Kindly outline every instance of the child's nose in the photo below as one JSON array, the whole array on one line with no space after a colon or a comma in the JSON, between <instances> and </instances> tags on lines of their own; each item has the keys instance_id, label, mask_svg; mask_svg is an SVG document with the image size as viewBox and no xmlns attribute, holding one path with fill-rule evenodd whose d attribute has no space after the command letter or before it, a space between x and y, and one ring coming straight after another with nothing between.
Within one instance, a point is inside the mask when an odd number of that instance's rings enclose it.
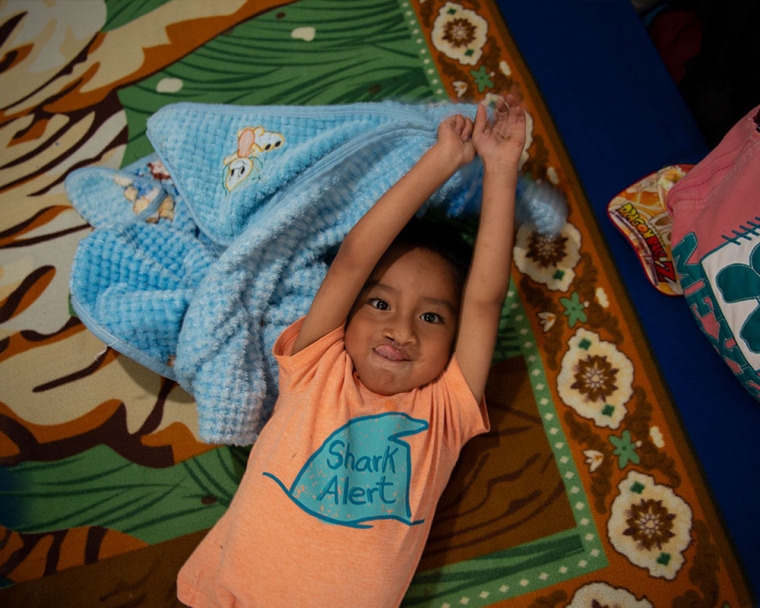
<instances>
[{"instance_id":1,"label":"child's nose","mask_svg":"<svg viewBox=\"0 0 760 608\"><path fill-rule=\"evenodd\" d=\"M403 345L415 341L416 337L413 320L404 315L395 315L388 327L387 332L389 338L398 343Z\"/></svg>"}]
</instances>

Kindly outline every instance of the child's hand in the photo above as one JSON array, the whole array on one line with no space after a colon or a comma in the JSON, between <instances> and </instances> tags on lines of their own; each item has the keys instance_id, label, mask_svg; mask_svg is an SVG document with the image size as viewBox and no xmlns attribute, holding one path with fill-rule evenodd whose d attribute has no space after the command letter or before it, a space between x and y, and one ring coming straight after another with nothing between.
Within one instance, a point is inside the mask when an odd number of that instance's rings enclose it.
<instances>
[{"instance_id":1,"label":"child's hand","mask_svg":"<svg viewBox=\"0 0 760 608\"><path fill-rule=\"evenodd\" d=\"M526 122L525 113L518 100L513 95L508 94L505 101L502 97L496 102L494 123L489 122L486 108L481 104L478 108L473 130L472 139L475 149L486 167L492 164L517 168L522 154L526 139Z\"/></svg>"},{"instance_id":2,"label":"child's hand","mask_svg":"<svg viewBox=\"0 0 760 608\"><path fill-rule=\"evenodd\" d=\"M463 166L474 159L475 155L475 150L472 140L472 136L474 125L472 120L461 115L457 114L442 121L437 130L437 146L444 150L449 158L458 167Z\"/></svg>"}]
</instances>

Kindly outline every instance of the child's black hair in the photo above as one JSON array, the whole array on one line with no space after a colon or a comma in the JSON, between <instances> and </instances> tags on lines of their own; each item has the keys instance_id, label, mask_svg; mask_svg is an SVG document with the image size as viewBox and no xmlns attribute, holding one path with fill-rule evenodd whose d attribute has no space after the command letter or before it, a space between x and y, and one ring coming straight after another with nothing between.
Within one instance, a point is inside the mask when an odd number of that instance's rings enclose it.
<instances>
[{"instance_id":1,"label":"child's black hair","mask_svg":"<svg viewBox=\"0 0 760 608\"><path fill-rule=\"evenodd\" d=\"M472 258L472 247L463 237L459 229L446 221L428 217L421 219L414 217L401 231L392 244L411 248L421 247L439 255L451 264L458 287L462 290Z\"/></svg>"}]
</instances>

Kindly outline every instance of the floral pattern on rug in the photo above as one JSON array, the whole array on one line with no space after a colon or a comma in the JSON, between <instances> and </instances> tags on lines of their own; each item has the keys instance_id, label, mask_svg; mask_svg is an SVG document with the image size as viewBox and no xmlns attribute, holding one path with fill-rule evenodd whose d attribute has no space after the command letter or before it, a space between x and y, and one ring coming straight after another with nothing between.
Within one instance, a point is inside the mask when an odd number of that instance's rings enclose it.
<instances>
[{"instance_id":1,"label":"floral pattern on rug","mask_svg":"<svg viewBox=\"0 0 760 608\"><path fill-rule=\"evenodd\" d=\"M582 191L538 91L495 5L489 0L300 0L221 0L217 2L88 0L84 2L7 2L0 5L5 65L0 121L4 150L0 187L4 211L0 224L0 373L12 382L0 382L0 603L11 603L33 585L33 597L62 597L73 589L67 575L88 572L86 590L96 597L116 597L128 579L148 597L170 598L175 579L153 564L175 563L225 511L242 473L248 451L200 443L193 397L98 341L69 307L67 282L76 244L91 228L69 205L62 184L67 174L82 166L124 167L150 153L144 122L161 106L178 101L256 105L333 104L394 99L418 103L457 100L490 104L506 91L519 96L529 116L529 142L520 167L532 180L549 182L567 198L571 212L560 234L549 239L522 225L517 232L512 288L505 304L488 397L494 423L492 432L469 445L445 495L421 567L404 604L439 607L504 605L547 606L630 606L685 605L742 607L748 594L658 372L654 366ZM124 182L124 202L140 214L153 197ZM172 221L169 205L146 216L146 221ZM163 167L155 166L157 178L171 180Z\"/></svg>"}]
</instances>

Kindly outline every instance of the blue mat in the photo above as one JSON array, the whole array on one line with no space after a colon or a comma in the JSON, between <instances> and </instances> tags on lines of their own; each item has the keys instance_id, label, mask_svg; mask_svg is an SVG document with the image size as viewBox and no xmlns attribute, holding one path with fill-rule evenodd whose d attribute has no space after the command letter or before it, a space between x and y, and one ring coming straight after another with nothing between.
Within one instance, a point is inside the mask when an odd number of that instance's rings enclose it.
<instances>
[{"instance_id":1,"label":"blue mat","mask_svg":"<svg viewBox=\"0 0 760 608\"><path fill-rule=\"evenodd\" d=\"M760 563L759 490L756 480L760 471L760 456L755 433L760 427L760 405L742 388L703 337L682 298L665 297L649 285L634 252L606 216L606 206L615 195L644 176L672 163L696 163L709 152L693 119L632 6L626 2L542 0L535 2L498 1L503 17L538 86L597 218L612 258L643 326L653 357L660 368L727 527L755 591L760 590Z\"/></svg>"}]
</instances>

